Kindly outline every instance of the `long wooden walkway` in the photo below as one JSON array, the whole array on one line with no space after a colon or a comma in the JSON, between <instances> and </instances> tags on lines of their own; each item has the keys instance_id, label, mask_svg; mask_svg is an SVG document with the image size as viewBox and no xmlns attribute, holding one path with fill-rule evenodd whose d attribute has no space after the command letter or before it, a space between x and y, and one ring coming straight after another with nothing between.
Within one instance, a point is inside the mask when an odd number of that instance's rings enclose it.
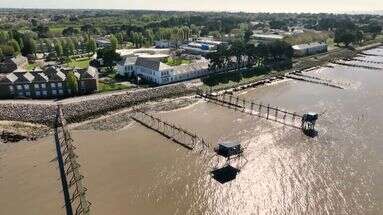
<instances>
[{"instance_id":1,"label":"long wooden walkway","mask_svg":"<svg viewBox=\"0 0 383 215\"><path fill-rule=\"evenodd\" d=\"M374 64L383 64L383 62L375 61L368 60L356 59L357 58L351 60L362 62Z\"/></svg>"},{"instance_id":2,"label":"long wooden walkway","mask_svg":"<svg viewBox=\"0 0 383 215\"><path fill-rule=\"evenodd\" d=\"M366 69L371 70L383 70L382 68L370 66L362 65L355 64L342 62L336 61L331 61L331 63L340 65L344 66L353 67Z\"/></svg>"},{"instance_id":3,"label":"long wooden walkway","mask_svg":"<svg viewBox=\"0 0 383 215\"><path fill-rule=\"evenodd\" d=\"M242 98L224 94L218 96L214 96L210 94L200 92L198 95L218 105L240 111L247 114L257 116L264 119L269 120L283 124L289 126L300 129L302 128L302 115L275 107L269 104L265 105L261 103L254 103L256 102L246 100Z\"/></svg>"},{"instance_id":4,"label":"long wooden walkway","mask_svg":"<svg viewBox=\"0 0 383 215\"><path fill-rule=\"evenodd\" d=\"M156 132L178 144L190 150L192 150L198 147L202 149L211 147L210 146L205 139L199 136L195 133L185 129L173 123L167 122L163 120L148 113L139 110L135 110L135 114L131 118L142 125Z\"/></svg>"},{"instance_id":5,"label":"long wooden walkway","mask_svg":"<svg viewBox=\"0 0 383 215\"><path fill-rule=\"evenodd\" d=\"M296 72L294 73L286 74L285 77L296 80L301 81L317 84L323 85L339 89L344 89L344 87L337 84L333 83L333 81L319 78L317 77L305 75L301 73Z\"/></svg>"},{"instance_id":6,"label":"long wooden walkway","mask_svg":"<svg viewBox=\"0 0 383 215\"><path fill-rule=\"evenodd\" d=\"M66 122L61 109L58 105L56 119L54 123L54 132L55 142L57 154L57 158L59 165L60 175L63 189L65 204L66 211L67 215L90 215L90 207L91 203L87 200L86 195L87 188L83 184L83 177L80 173L79 169L80 165L77 161L77 156L74 151L75 147L69 131L66 126Z\"/></svg>"}]
</instances>

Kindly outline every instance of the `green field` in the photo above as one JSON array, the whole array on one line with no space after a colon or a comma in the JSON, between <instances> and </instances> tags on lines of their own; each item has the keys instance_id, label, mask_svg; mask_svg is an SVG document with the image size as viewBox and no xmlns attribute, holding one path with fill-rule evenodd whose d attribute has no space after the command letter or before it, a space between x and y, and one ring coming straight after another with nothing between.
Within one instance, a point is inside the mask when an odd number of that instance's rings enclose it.
<instances>
[{"instance_id":1,"label":"green field","mask_svg":"<svg viewBox=\"0 0 383 215\"><path fill-rule=\"evenodd\" d=\"M107 92L121 90L128 89L133 87L133 85L122 84L116 83L109 83L100 81L98 84L98 92Z\"/></svg>"},{"instance_id":2,"label":"green field","mask_svg":"<svg viewBox=\"0 0 383 215\"><path fill-rule=\"evenodd\" d=\"M28 64L26 69L29 71L30 71L34 69L38 66L36 63L32 63L34 64Z\"/></svg>"},{"instance_id":3,"label":"green field","mask_svg":"<svg viewBox=\"0 0 383 215\"><path fill-rule=\"evenodd\" d=\"M79 58L77 59L73 59L69 62L65 64L66 66L71 67L83 68L87 68L89 67L90 59L91 58Z\"/></svg>"},{"instance_id":4,"label":"green field","mask_svg":"<svg viewBox=\"0 0 383 215\"><path fill-rule=\"evenodd\" d=\"M169 65L170 66L176 66L186 64L190 64L191 62L190 60L182 59L174 59L169 57L165 62L165 64Z\"/></svg>"}]
</instances>

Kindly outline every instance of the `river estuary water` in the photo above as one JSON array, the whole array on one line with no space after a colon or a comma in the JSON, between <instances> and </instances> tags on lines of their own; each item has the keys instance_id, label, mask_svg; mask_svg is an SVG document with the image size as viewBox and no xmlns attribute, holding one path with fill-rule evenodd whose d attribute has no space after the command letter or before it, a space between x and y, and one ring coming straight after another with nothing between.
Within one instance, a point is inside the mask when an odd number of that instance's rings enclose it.
<instances>
[{"instance_id":1,"label":"river estuary water","mask_svg":"<svg viewBox=\"0 0 383 215\"><path fill-rule=\"evenodd\" d=\"M161 118L196 132L213 145L226 140L239 141L246 147L244 156L248 161L233 181L222 184L213 179L209 173L216 167L222 167L224 160L219 161L209 152L192 152L150 130L135 123L117 131L72 131L88 192L88 198L92 203L92 214L280 214L381 214L383 210L383 97L383 64L376 64L353 61L349 63L381 67L381 71L336 65L332 68L324 67L308 73L313 76L334 80L345 86L343 90L305 82L289 80L243 92L239 96L247 99L274 105L300 113L311 111L321 113L317 128L319 135L314 138L307 137L299 130L203 101L186 108L156 114ZM51 136L36 143L0 145L0 214L65 214L62 206L58 170L54 158L54 147ZM365 51L379 56L362 56L357 59L383 62L383 48Z\"/></svg>"}]
</instances>

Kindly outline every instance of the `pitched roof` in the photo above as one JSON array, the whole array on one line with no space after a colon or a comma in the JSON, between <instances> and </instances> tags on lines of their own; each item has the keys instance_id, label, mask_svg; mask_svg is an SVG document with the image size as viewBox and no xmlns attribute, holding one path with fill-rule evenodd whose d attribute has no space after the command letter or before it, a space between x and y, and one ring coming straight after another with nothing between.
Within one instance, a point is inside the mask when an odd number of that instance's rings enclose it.
<instances>
[{"instance_id":1,"label":"pitched roof","mask_svg":"<svg viewBox=\"0 0 383 215\"><path fill-rule=\"evenodd\" d=\"M13 83L14 82L18 79L18 75L17 77L14 73L11 73L6 76L9 82Z\"/></svg>"},{"instance_id":2,"label":"pitched roof","mask_svg":"<svg viewBox=\"0 0 383 215\"><path fill-rule=\"evenodd\" d=\"M25 76L23 77L29 81L29 82L33 82L33 81L35 78L35 76L29 72L27 72L22 76Z\"/></svg>"},{"instance_id":3,"label":"pitched roof","mask_svg":"<svg viewBox=\"0 0 383 215\"><path fill-rule=\"evenodd\" d=\"M87 70L83 71L80 73L81 75L80 79L93 79L97 77L97 69L91 66L89 66Z\"/></svg>"},{"instance_id":4,"label":"pitched roof","mask_svg":"<svg viewBox=\"0 0 383 215\"><path fill-rule=\"evenodd\" d=\"M292 46L292 48L296 50L305 49L313 48L318 47L327 47L327 44L326 43L314 42L315 43L301 44Z\"/></svg>"},{"instance_id":5,"label":"pitched roof","mask_svg":"<svg viewBox=\"0 0 383 215\"><path fill-rule=\"evenodd\" d=\"M138 57L136 56L129 56L125 57L121 62L120 60L119 64L124 65L131 65L136 63Z\"/></svg>"},{"instance_id":6,"label":"pitched roof","mask_svg":"<svg viewBox=\"0 0 383 215\"><path fill-rule=\"evenodd\" d=\"M168 69L169 69L173 68L159 61L157 61L145 58L141 58L139 57L136 62L136 66L140 66L143 67L156 71L160 71Z\"/></svg>"},{"instance_id":7,"label":"pitched roof","mask_svg":"<svg viewBox=\"0 0 383 215\"><path fill-rule=\"evenodd\" d=\"M48 77L50 81L65 81L66 79L66 75L62 72L61 72L59 68L55 67L48 67L44 72L44 74Z\"/></svg>"},{"instance_id":8,"label":"pitched roof","mask_svg":"<svg viewBox=\"0 0 383 215\"><path fill-rule=\"evenodd\" d=\"M13 62L18 66L22 65L23 64L27 63L27 58L22 56L23 55L18 55L18 56L11 58L12 63Z\"/></svg>"},{"instance_id":9,"label":"pitched roof","mask_svg":"<svg viewBox=\"0 0 383 215\"><path fill-rule=\"evenodd\" d=\"M182 65L174 67L173 66L175 74L179 74L188 73L196 71L199 71L208 69L208 61L200 61L195 63L184 65Z\"/></svg>"},{"instance_id":10,"label":"pitched roof","mask_svg":"<svg viewBox=\"0 0 383 215\"><path fill-rule=\"evenodd\" d=\"M49 80L49 78L42 72L32 72L32 73L35 77L34 81L32 82L48 82Z\"/></svg>"}]
</instances>

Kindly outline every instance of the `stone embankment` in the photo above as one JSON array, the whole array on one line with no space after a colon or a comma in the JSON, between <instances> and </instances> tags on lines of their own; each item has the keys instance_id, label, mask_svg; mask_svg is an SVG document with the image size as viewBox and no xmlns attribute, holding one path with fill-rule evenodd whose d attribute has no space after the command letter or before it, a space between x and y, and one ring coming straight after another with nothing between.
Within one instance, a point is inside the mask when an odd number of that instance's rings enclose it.
<instances>
[{"instance_id":1,"label":"stone embankment","mask_svg":"<svg viewBox=\"0 0 383 215\"><path fill-rule=\"evenodd\" d=\"M133 91L125 91L110 93L93 95L67 99L59 101L43 102L43 103L31 100L19 101L0 101L0 120L17 121L43 124L51 126L56 115L57 105L60 105L66 118L70 122L76 122L118 109L131 106L149 101L157 100L165 98L177 97L194 93L196 89L188 87L183 84L174 84L176 85L171 85L147 89L141 89Z\"/></svg>"}]
</instances>

